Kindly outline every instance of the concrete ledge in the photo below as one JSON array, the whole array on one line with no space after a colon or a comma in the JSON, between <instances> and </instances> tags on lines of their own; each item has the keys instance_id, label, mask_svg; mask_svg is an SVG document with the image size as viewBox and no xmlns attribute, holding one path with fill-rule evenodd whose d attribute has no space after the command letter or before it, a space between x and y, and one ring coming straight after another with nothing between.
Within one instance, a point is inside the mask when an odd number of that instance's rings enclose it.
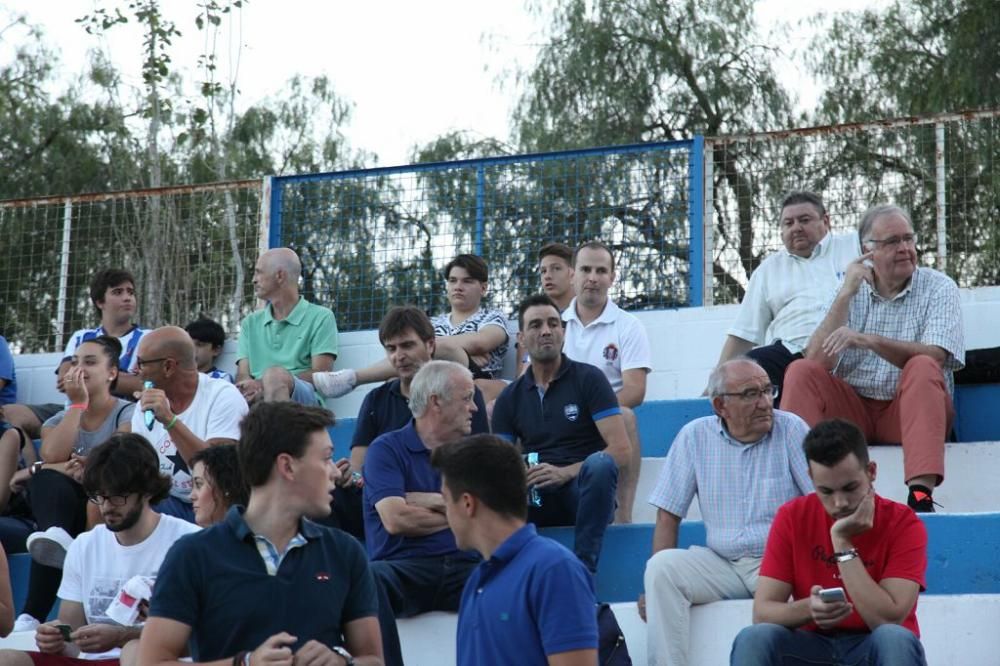
<instances>
[{"instance_id":1,"label":"concrete ledge","mask_svg":"<svg viewBox=\"0 0 1000 666\"><path fill-rule=\"evenodd\" d=\"M1000 633L996 629L1000 611L1000 595L922 595L918 603L918 619L928 663L934 666L963 666L995 664L1000 653ZM752 622L752 600L718 602L691 608L691 666L717 666L728 663L732 642L738 632ZM422 665L455 664L456 614L435 612L398 621L401 642L407 663ZM631 658L636 665L647 664L646 638L647 626L639 617L634 602L613 604L613 608L625 635Z\"/></svg>"}]
</instances>

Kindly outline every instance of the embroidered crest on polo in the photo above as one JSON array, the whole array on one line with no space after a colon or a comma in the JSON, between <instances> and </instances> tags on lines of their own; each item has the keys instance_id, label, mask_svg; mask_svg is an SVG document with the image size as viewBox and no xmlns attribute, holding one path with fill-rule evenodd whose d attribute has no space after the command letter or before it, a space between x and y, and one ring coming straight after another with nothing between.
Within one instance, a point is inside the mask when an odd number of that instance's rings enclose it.
<instances>
[{"instance_id":1,"label":"embroidered crest on polo","mask_svg":"<svg viewBox=\"0 0 1000 666\"><path fill-rule=\"evenodd\" d=\"M564 410L565 415L568 420L574 422L578 419L579 415L579 409L578 405L574 403L569 404L565 405Z\"/></svg>"},{"instance_id":2,"label":"embroidered crest on polo","mask_svg":"<svg viewBox=\"0 0 1000 666\"><path fill-rule=\"evenodd\" d=\"M330 580L330 573L320 571L315 574L315 579L318 581L325 582Z\"/></svg>"},{"instance_id":3,"label":"embroidered crest on polo","mask_svg":"<svg viewBox=\"0 0 1000 666\"><path fill-rule=\"evenodd\" d=\"M617 359L619 355L619 350L616 344L610 343L604 347L602 354L604 359L609 363L614 363Z\"/></svg>"}]
</instances>

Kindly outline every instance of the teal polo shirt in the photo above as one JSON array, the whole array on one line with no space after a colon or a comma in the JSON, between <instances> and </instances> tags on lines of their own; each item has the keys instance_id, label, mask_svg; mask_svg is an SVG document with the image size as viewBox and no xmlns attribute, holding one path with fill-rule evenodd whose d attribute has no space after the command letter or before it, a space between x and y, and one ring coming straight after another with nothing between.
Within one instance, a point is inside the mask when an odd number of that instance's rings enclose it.
<instances>
[{"instance_id":1,"label":"teal polo shirt","mask_svg":"<svg viewBox=\"0 0 1000 666\"><path fill-rule=\"evenodd\" d=\"M252 377L259 378L267 368L276 366L284 368L294 375L311 370L313 356L328 354L336 357L338 352L338 331L334 314L330 309L311 303L300 297L298 302L285 320L274 320L270 303L243 319L238 344L237 360L248 359Z\"/></svg>"}]
</instances>

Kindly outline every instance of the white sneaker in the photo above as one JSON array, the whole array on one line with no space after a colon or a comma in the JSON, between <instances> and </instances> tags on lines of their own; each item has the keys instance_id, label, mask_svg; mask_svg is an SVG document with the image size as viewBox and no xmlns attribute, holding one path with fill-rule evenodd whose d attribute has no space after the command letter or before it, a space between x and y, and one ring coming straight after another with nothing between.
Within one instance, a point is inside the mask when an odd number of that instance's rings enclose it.
<instances>
[{"instance_id":1,"label":"white sneaker","mask_svg":"<svg viewBox=\"0 0 1000 666\"><path fill-rule=\"evenodd\" d=\"M69 546L73 543L73 538L61 527L53 526L42 532L35 532L28 536L26 541L27 549L34 561L42 565L62 569Z\"/></svg>"},{"instance_id":2,"label":"white sneaker","mask_svg":"<svg viewBox=\"0 0 1000 666\"><path fill-rule=\"evenodd\" d=\"M357 381L357 376L355 370L351 369L329 372L319 372L313 373L313 383L318 392L326 398L339 398L349 393L356 387Z\"/></svg>"},{"instance_id":3,"label":"white sneaker","mask_svg":"<svg viewBox=\"0 0 1000 666\"><path fill-rule=\"evenodd\" d=\"M13 627L12 632L34 632L41 623L35 618L28 614L22 614L17 617Z\"/></svg>"}]
</instances>

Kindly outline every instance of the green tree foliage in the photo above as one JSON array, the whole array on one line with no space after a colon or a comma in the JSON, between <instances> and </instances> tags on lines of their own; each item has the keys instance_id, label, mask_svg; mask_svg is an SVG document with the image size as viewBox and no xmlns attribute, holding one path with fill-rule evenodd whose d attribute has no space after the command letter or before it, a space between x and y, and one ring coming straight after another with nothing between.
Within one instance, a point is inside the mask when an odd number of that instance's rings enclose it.
<instances>
[{"instance_id":1,"label":"green tree foliage","mask_svg":"<svg viewBox=\"0 0 1000 666\"><path fill-rule=\"evenodd\" d=\"M811 65L826 87L817 121L825 124L1000 107L1000 11L995 0L896 0L884 9L840 14L831 20ZM1000 176L996 165L998 120L969 116L964 122L942 121L944 132L944 185L948 251L947 271L963 285L996 284L1000 276L1000 238L995 223L1000 207ZM910 128L906 126L843 136L836 140L838 158L827 165L822 179L830 184L850 183L869 201L891 200L910 208L921 239L920 248L927 261L937 256L938 149L933 126Z\"/></svg>"}]
</instances>

